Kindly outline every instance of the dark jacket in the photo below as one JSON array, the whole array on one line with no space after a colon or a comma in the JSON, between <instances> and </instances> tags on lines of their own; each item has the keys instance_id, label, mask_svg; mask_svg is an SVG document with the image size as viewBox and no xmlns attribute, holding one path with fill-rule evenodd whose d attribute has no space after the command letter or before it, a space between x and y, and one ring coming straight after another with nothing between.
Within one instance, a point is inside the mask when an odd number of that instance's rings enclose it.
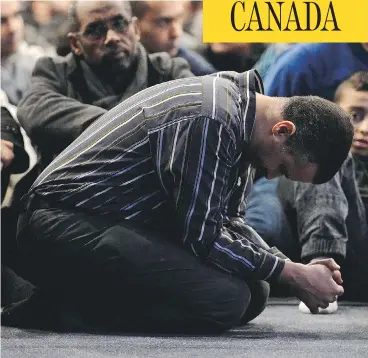
<instances>
[{"instance_id":1,"label":"dark jacket","mask_svg":"<svg viewBox=\"0 0 368 358\"><path fill-rule=\"evenodd\" d=\"M348 239L351 246L359 247L359 253L355 256L358 262L358 257L366 259L368 252L368 224L366 219L365 208L358 186L354 162L350 154L337 174L328 183L317 185L295 182L284 178L280 178L279 195L295 234L299 237L301 245L301 258L306 261L319 256L332 256L346 258Z\"/></svg>"},{"instance_id":2,"label":"dark jacket","mask_svg":"<svg viewBox=\"0 0 368 358\"><path fill-rule=\"evenodd\" d=\"M18 107L18 119L41 154L42 168L48 164L92 123L98 118L116 105L139 91L156 84L170 80L193 76L186 61L180 58L171 58L167 53L160 53L148 55L142 45L138 44L138 63L135 77L122 93L117 93L95 76L87 64L71 54L65 57L44 57L37 62L32 77L32 84Z\"/></svg>"},{"instance_id":3,"label":"dark jacket","mask_svg":"<svg viewBox=\"0 0 368 358\"><path fill-rule=\"evenodd\" d=\"M188 49L184 47L180 47L178 50L177 56L183 58L189 63L192 73L197 76L201 76L211 74L217 72L215 68L201 55L198 53L190 49Z\"/></svg>"}]
</instances>

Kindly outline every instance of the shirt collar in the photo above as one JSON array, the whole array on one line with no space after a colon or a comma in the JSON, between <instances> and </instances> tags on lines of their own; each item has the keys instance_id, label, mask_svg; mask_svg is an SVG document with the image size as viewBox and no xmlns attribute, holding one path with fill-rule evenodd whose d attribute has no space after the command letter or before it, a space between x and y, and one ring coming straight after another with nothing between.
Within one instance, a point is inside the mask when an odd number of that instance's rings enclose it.
<instances>
[{"instance_id":1,"label":"shirt collar","mask_svg":"<svg viewBox=\"0 0 368 358\"><path fill-rule=\"evenodd\" d=\"M257 70L253 69L239 74L238 73L237 80L241 98L242 106L242 120L244 127L244 139L246 143L249 143L253 132L255 120L256 112L256 93L264 94L264 89L262 80Z\"/></svg>"}]
</instances>

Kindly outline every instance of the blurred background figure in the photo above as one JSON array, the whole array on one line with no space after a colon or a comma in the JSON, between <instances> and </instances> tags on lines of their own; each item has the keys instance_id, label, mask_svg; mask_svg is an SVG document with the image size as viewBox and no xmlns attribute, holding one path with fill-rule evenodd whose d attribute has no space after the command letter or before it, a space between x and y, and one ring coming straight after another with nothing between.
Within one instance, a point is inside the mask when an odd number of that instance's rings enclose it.
<instances>
[{"instance_id":1,"label":"blurred background figure","mask_svg":"<svg viewBox=\"0 0 368 358\"><path fill-rule=\"evenodd\" d=\"M301 43L291 47L280 55L264 79L265 92L271 96L279 96L289 97L297 95L316 95L333 101L333 97L338 85L348 78L356 71L368 71L368 43Z\"/></svg>"},{"instance_id":2,"label":"blurred background figure","mask_svg":"<svg viewBox=\"0 0 368 358\"><path fill-rule=\"evenodd\" d=\"M187 13L184 25L184 33L191 35L198 43L203 43L203 4L201 0L196 0L192 1L187 1Z\"/></svg>"},{"instance_id":3,"label":"blurred background figure","mask_svg":"<svg viewBox=\"0 0 368 358\"><path fill-rule=\"evenodd\" d=\"M29 45L24 38L25 33L24 22L22 16L22 10L20 1L13 1L9 2L1 2L1 88L6 94L11 104L17 105L20 100L29 86L31 74L35 64L38 58L46 54L44 47Z\"/></svg>"},{"instance_id":4,"label":"blurred background figure","mask_svg":"<svg viewBox=\"0 0 368 358\"><path fill-rule=\"evenodd\" d=\"M243 72L252 68L259 59L266 48L268 44L260 43L210 43L204 51L204 57L219 71L225 71L229 70L239 72Z\"/></svg>"},{"instance_id":5,"label":"blurred background figure","mask_svg":"<svg viewBox=\"0 0 368 358\"><path fill-rule=\"evenodd\" d=\"M35 36L40 36L53 46L57 45L58 38L63 25L67 19L69 10L72 4L72 1L58 1L54 0L50 1L40 1L29 1L25 2L23 16L27 31L31 29L33 34L38 34Z\"/></svg>"},{"instance_id":6,"label":"blurred background figure","mask_svg":"<svg viewBox=\"0 0 368 358\"><path fill-rule=\"evenodd\" d=\"M201 54L205 51L207 45L203 43L203 5L202 0L195 0L193 1L187 1L187 9L183 28L184 32L179 41L181 47L187 48L195 51Z\"/></svg>"},{"instance_id":7,"label":"blurred background figure","mask_svg":"<svg viewBox=\"0 0 368 358\"><path fill-rule=\"evenodd\" d=\"M184 33L184 25L190 1L131 1L133 15L138 18L138 24L141 36L140 41L149 53L167 52L173 57L181 57L188 61L194 75L205 75L215 72L215 68L199 54L192 50L180 45L180 41Z\"/></svg>"},{"instance_id":8,"label":"blurred background figure","mask_svg":"<svg viewBox=\"0 0 368 358\"><path fill-rule=\"evenodd\" d=\"M279 56L286 50L294 44L295 43L271 43L265 50L262 54L258 61L257 61L253 67L255 69L258 71L263 80L266 76L269 70L274 64Z\"/></svg>"}]
</instances>

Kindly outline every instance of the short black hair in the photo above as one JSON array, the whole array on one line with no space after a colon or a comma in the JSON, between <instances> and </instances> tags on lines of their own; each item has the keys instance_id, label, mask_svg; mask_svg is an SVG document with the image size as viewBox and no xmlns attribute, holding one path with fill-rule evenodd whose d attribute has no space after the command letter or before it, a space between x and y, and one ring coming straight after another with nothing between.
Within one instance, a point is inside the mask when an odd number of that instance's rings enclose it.
<instances>
[{"instance_id":1,"label":"short black hair","mask_svg":"<svg viewBox=\"0 0 368 358\"><path fill-rule=\"evenodd\" d=\"M353 136L353 127L350 121L349 115L338 106L332 102L315 96L296 96L287 99L287 101L283 108L283 119L293 122L296 127L296 133L288 138L285 145L287 150L291 152L300 163L316 163L318 168L313 183L320 184L328 181L337 173L347 156L351 147Z\"/></svg>"},{"instance_id":2,"label":"short black hair","mask_svg":"<svg viewBox=\"0 0 368 358\"><path fill-rule=\"evenodd\" d=\"M135 16L139 19L142 19L145 15L148 10L149 10L149 6L147 3L147 1L143 1L139 0L140 1L130 1L130 4L133 16Z\"/></svg>"},{"instance_id":3,"label":"short black hair","mask_svg":"<svg viewBox=\"0 0 368 358\"><path fill-rule=\"evenodd\" d=\"M342 93L346 88L351 88L356 91L368 91L368 71L358 71L360 72L356 72L350 77L339 85L336 91L334 97L334 101L338 103L341 99Z\"/></svg>"},{"instance_id":4,"label":"short black hair","mask_svg":"<svg viewBox=\"0 0 368 358\"><path fill-rule=\"evenodd\" d=\"M78 32L80 29L80 20L78 16L77 9L78 1L73 1L69 11L68 18L70 32ZM131 6L129 1L125 0L120 0L123 4L125 9L129 15L130 16L132 15L132 11Z\"/></svg>"}]
</instances>

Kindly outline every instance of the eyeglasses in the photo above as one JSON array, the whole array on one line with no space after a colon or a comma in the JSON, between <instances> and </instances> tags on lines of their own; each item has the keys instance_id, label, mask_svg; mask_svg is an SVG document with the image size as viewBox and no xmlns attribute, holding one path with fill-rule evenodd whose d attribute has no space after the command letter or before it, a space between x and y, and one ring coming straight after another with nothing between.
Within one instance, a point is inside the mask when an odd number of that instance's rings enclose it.
<instances>
[{"instance_id":1,"label":"eyeglasses","mask_svg":"<svg viewBox=\"0 0 368 358\"><path fill-rule=\"evenodd\" d=\"M129 20L121 16L117 16L107 21L98 21L88 24L84 31L84 32L76 33L82 36L89 40L94 41L104 40L110 28L114 31L118 33L125 33L129 26L132 21L132 19Z\"/></svg>"}]
</instances>

